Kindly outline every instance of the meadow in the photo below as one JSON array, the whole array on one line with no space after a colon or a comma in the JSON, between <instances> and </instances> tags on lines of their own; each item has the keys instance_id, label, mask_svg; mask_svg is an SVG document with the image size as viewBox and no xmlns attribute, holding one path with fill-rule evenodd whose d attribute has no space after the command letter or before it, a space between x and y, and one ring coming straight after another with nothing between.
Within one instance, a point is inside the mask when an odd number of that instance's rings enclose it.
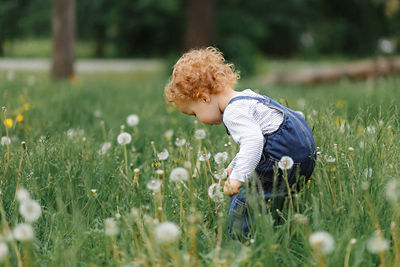
<instances>
[{"instance_id":1,"label":"meadow","mask_svg":"<svg viewBox=\"0 0 400 267\"><path fill-rule=\"evenodd\" d=\"M265 209L255 211L255 225L249 238L240 242L231 238L226 229L229 198L215 191L209 193L209 186L218 182L216 172L227 166L239 148L227 135L223 126L206 126L164 102L163 89L168 77L163 73L105 74L81 74L65 82L52 83L45 73L1 72L0 77L1 135L0 156L1 203L0 258L3 266L379 266L400 266L400 163L399 77L381 78L359 81L344 80L334 84L307 86L264 85L258 78L241 79L236 90L251 88L270 97L295 110L302 112L313 131L319 153L316 167L309 183L278 211L271 202ZM225 163L213 158L218 152L227 152L228 158ZM170 174L179 167L184 168L178 176Z\"/></svg>"}]
</instances>

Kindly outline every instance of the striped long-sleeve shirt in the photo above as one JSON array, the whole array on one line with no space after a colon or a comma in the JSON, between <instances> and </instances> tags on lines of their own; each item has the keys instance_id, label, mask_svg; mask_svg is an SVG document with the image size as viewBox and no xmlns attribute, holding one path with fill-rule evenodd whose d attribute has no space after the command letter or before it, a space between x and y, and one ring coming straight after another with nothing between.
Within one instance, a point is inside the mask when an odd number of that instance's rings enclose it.
<instances>
[{"instance_id":1,"label":"striped long-sleeve shirt","mask_svg":"<svg viewBox=\"0 0 400 267\"><path fill-rule=\"evenodd\" d=\"M259 162L263 151L264 141L264 135L276 131L283 121L283 115L281 112L255 100L249 99L242 99L240 100L234 101L227 106L223 114L223 121L233 139L240 147L239 151L229 165L229 168L232 168L232 172L229 178L235 180L246 182L247 179L255 169ZM247 89L239 93L239 95L248 96L261 97L250 89Z\"/></svg>"}]
</instances>

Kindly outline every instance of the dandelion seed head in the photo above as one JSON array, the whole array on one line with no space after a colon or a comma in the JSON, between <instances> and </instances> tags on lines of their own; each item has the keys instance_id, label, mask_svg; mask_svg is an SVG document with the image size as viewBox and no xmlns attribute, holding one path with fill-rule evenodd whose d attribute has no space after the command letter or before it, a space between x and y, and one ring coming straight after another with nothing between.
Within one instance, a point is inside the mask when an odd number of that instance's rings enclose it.
<instances>
[{"instance_id":1,"label":"dandelion seed head","mask_svg":"<svg viewBox=\"0 0 400 267\"><path fill-rule=\"evenodd\" d=\"M294 220L298 223L304 225L308 224L309 221L307 216L304 215L299 213L296 213L294 216Z\"/></svg>"},{"instance_id":2,"label":"dandelion seed head","mask_svg":"<svg viewBox=\"0 0 400 267\"><path fill-rule=\"evenodd\" d=\"M324 231L319 231L311 234L309 238L309 242L313 250L317 251L324 254L328 254L332 252L333 251L335 246L335 242L333 238L328 232Z\"/></svg>"},{"instance_id":3,"label":"dandelion seed head","mask_svg":"<svg viewBox=\"0 0 400 267\"><path fill-rule=\"evenodd\" d=\"M1 262L8 256L9 250L7 244L3 242L0 242L0 262Z\"/></svg>"},{"instance_id":4,"label":"dandelion seed head","mask_svg":"<svg viewBox=\"0 0 400 267\"><path fill-rule=\"evenodd\" d=\"M172 129L167 130L164 134L164 136L167 140L171 140L174 134L174 130Z\"/></svg>"},{"instance_id":5,"label":"dandelion seed head","mask_svg":"<svg viewBox=\"0 0 400 267\"><path fill-rule=\"evenodd\" d=\"M172 170L170 176L170 181L175 182L184 181L188 180L189 176L189 173L185 168L179 167Z\"/></svg>"},{"instance_id":6,"label":"dandelion seed head","mask_svg":"<svg viewBox=\"0 0 400 267\"><path fill-rule=\"evenodd\" d=\"M159 224L158 224L155 229L155 238L158 244L169 244L173 243L178 240L181 234L181 230L179 228L175 223L169 222L163 222Z\"/></svg>"},{"instance_id":7,"label":"dandelion seed head","mask_svg":"<svg viewBox=\"0 0 400 267\"><path fill-rule=\"evenodd\" d=\"M111 218L106 218L104 222L104 230L106 235L112 237L118 235L119 231L119 229L117 223L114 218L113 218L109 217Z\"/></svg>"},{"instance_id":8,"label":"dandelion seed head","mask_svg":"<svg viewBox=\"0 0 400 267\"><path fill-rule=\"evenodd\" d=\"M184 138L176 138L175 144L177 147L181 147L185 145L186 143L186 139Z\"/></svg>"},{"instance_id":9,"label":"dandelion seed head","mask_svg":"<svg viewBox=\"0 0 400 267\"><path fill-rule=\"evenodd\" d=\"M133 127L137 125L138 125L139 121L139 116L135 114L133 114L129 115L126 119L126 123L130 126Z\"/></svg>"},{"instance_id":10,"label":"dandelion seed head","mask_svg":"<svg viewBox=\"0 0 400 267\"><path fill-rule=\"evenodd\" d=\"M216 163L220 165L225 163L227 161L228 157L228 153L226 152L219 152L214 155L214 159Z\"/></svg>"},{"instance_id":11,"label":"dandelion seed head","mask_svg":"<svg viewBox=\"0 0 400 267\"><path fill-rule=\"evenodd\" d=\"M185 161L184 163L184 167L187 169L191 169L192 165L190 161Z\"/></svg>"},{"instance_id":12,"label":"dandelion seed head","mask_svg":"<svg viewBox=\"0 0 400 267\"><path fill-rule=\"evenodd\" d=\"M28 199L30 200L26 200L21 203L19 209L20 214L22 215L27 222L32 223L39 219L39 216L40 218L42 212L39 204L36 200Z\"/></svg>"},{"instance_id":13,"label":"dandelion seed head","mask_svg":"<svg viewBox=\"0 0 400 267\"><path fill-rule=\"evenodd\" d=\"M386 184L385 189L386 196L389 200L396 201L400 199L400 180L398 179L392 179Z\"/></svg>"},{"instance_id":14,"label":"dandelion seed head","mask_svg":"<svg viewBox=\"0 0 400 267\"><path fill-rule=\"evenodd\" d=\"M204 153L198 152L197 157L198 155L198 160L203 162L209 160L211 156L211 153L210 152L206 153Z\"/></svg>"},{"instance_id":15,"label":"dandelion seed head","mask_svg":"<svg viewBox=\"0 0 400 267\"><path fill-rule=\"evenodd\" d=\"M161 185L161 181L153 179L154 180L149 181L147 184L147 188L152 191L154 192L158 192L160 189Z\"/></svg>"},{"instance_id":16,"label":"dandelion seed head","mask_svg":"<svg viewBox=\"0 0 400 267\"><path fill-rule=\"evenodd\" d=\"M19 202L22 203L22 202L30 200L30 195L28 191L24 188L23 187L19 187L17 191L16 197Z\"/></svg>"},{"instance_id":17,"label":"dandelion seed head","mask_svg":"<svg viewBox=\"0 0 400 267\"><path fill-rule=\"evenodd\" d=\"M117 138L117 142L121 145L126 145L130 143L132 139L131 135L129 133L123 132L119 134Z\"/></svg>"},{"instance_id":18,"label":"dandelion seed head","mask_svg":"<svg viewBox=\"0 0 400 267\"><path fill-rule=\"evenodd\" d=\"M100 156L101 155L107 154L105 153L110 149L112 145L111 146L111 142L106 142L104 143L103 143L99 152Z\"/></svg>"},{"instance_id":19,"label":"dandelion seed head","mask_svg":"<svg viewBox=\"0 0 400 267\"><path fill-rule=\"evenodd\" d=\"M354 152L354 148L353 147L349 147L348 150L350 152Z\"/></svg>"},{"instance_id":20,"label":"dandelion seed head","mask_svg":"<svg viewBox=\"0 0 400 267\"><path fill-rule=\"evenodd\" d=\"M26 223L20 223L15 226L13 230L13 237L17 240L22 242L29 241L33 240L34 236L34 232L32 227L30 224Z\"/></svg>"},{"instance_id":21,"label":"dandelion seed head","mask_svg":"<svg viewBox=\"0 0 400 267\"><path fill-rule=\"evenodd\" d=\"M10 138L6 136L2 136L0 142L0 143L2 146L6 146L11 144L11 140Z\"/></svg>"},{"instance_id":22,"label":"dandelion seed head","mask_svg":"<svg viewBox=\"0 0 400 267\"><path fill-rule=\"evenodd\" d=\"M213 183L208 189L208 196L213 200L219 202L223 200L224 198L224 196L221 190L222 190L221 185L220 187L219 183Z\"/></svg>"},{"instance_id":23,"label":"dandelion seed head","mask_svg":"<svg viewBox=\"0 0 400 267\"><path fill-rule=\"evenodd\" d=\"M334 163L336 160L334 157L330 156L329 155L327 159L326 157L326 161L329 163Z\"/></svg>"},{"instance_id":24,"label":"dandelion seed head","mask_svg":"<svg viewBox=\"0 0 400 267\"><path fill-rule=\"evenodd\" d=\"M292 158L288 156L283 156L278 163L278 167L282 170L288 170L292 168L294 163L294 162Z\"/></svg>"},{"instance_id":25,"label":"dandelion seed head","mask_svg":"<svg viewBox=\"0 0 400 267\"><path fill-rule=\"evenodd\" d=\"M369 252L374 254L378 254L385 251L389 249L389 241L383 237L381 231L377 230L371 235L371 236L367 242L367 249Z\"/></svg>"},{"instance_id":26,"label":"dandelion seed head","mask_svg":"<svg viewBox=\"0 0 400 267\"><path fill-rule=\"evenodd\" d=\"M356 238L353 238L348 242L352 245L356 244L357 240Z\"/></svg>"},{"instance_id":27,"label":"dandelion seed head","mask_svg":"<svg viewBox=\"0 0 400 267\"><path fill-rule=\"evenodd\" d=\"M217 179L219 180L226 179L227 177L227 171L223 168L220 169L215 172L214 172L213 176Z\"/></svg>"},{"instance_id":28,"label":"dandelion seed head","mask_svg":"<svg viewBox=\"0 0 400 267\"><path fill-rule=\"evenodd\" d=\"M157 156L159 160L164 160L168 159L169 155L169 153L167 149L165 149L161 152L157 153Z\"/></svg>"},{"instance_id":29,"label":"dandelion seed head","mask_svg":"<svg viewBox=\"0 0 400 267\"><path fill-rule=\"evenodd\" d=\"M98 109L94 111L93 115L98 118L102 117L102 111ZM102 121L103 123L101 124L104 124L104 121Z\"/></svg>"},{"instance_id":30,"label":"dandelion seed head","mask_svg":"<svg viewBox=\"0 0 400 267\"><path fill-rule=\"evenodd\" d=\"M122 217L120 213L116 213L115 216L117 220L118 218L118 220L122 218L120 217Z\"/></svg>"},{"instance_id":31,"label":"dandelion seed head","mask_svg":"<svg viewBox=\"0 0 400 267\"><path fill-rule=\"evenodd\" d=\"M206 136L206 131L203 129L197 129L194 134L194 137L199 140L204 139Z\"/></svg>"}]
</instances>

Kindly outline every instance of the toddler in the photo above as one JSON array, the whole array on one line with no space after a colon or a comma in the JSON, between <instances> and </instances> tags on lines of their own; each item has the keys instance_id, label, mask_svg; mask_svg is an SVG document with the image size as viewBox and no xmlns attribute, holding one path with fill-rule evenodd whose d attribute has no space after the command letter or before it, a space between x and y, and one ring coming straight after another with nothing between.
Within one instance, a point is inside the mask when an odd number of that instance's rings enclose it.
<instances>
[{"instance_id":1,"label":"toddler","mask_svg":"<svg viewBox=\"0 0 400 267\"><path fill-rule=\"evenodd\" d=\"M230 223L228 227L229 234L243 233L246 237L248 233L248 215L243 183L249 182L251 174L255 172L258 178L257 184L262 186L266 201L273 197L284 196L290 193L282 171L278 166L279 161L283 158L284 162L285 176L290 187L306 181L311 177L315 164L315 143L310 129L304 119L299 113L281 105L268 97L258 94L249 89L239 92L233 89L239 77L232 64L226 63L221 52L211 46L207 48L192 50L184 54L175 64L171 78L165 89L166 101L175 104L180 111L186 114L195 116L202 122L206 124L224 124L228 133L240 147L239 151L229 165L227 169L228 178L224 186L224 193L231 195L231 205L228 212ZM297 181L296 177L302 179Z\"/></svg>"}]
</instances>

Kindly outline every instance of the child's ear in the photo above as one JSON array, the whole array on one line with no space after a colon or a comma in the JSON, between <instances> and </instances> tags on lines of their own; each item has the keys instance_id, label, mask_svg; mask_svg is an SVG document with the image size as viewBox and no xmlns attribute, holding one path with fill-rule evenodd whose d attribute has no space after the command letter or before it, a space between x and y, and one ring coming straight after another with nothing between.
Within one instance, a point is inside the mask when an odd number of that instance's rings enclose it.
<instances>
[{"instance_id":1,"label":"child's ear","mask_svg":"<svg viewBox=\"0 0 400 267\"><path fill-rule=\"evenodd\" d=\"M210 103L211 100L210 95L204 92L200 92L198 95L200 101L204 103Z\"/></svg>"}]
</instances>

